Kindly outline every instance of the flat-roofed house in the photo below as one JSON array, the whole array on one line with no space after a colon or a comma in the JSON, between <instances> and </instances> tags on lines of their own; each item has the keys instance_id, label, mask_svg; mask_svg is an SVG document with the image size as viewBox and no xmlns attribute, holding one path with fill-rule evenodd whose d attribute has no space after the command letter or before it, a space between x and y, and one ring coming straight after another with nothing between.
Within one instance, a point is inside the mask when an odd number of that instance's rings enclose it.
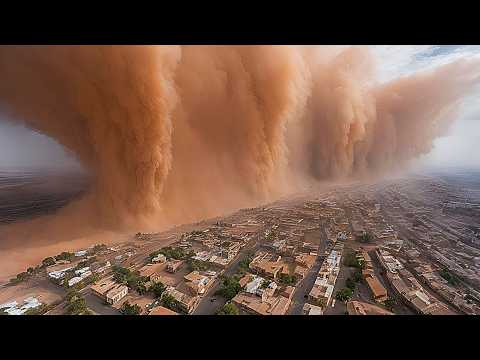
<instances>
[{"instance_id":1,"label":"flat-roofed house","mask_svg":"<svg viewBox=\"0 0 480 360\"><path fill-rule=\"evenodd\" d=\"M171 273L174 273L180 269L180 268L184 263L184 261L183 260L179 260L171 259L166 264L166 270Z\"/></svg>"},{"instance_id":2,"label":"flat-roofed house","mask_svg":"<svg viewBox=\"0 0 480 360\"><path fill-rule=\"evenodd\" d=\"M279 256L275 259L270 258L271 254L263 254L263 253L253 259L249 266L249 268L252 270L263 275L268 276L274 279L276 278L278 274L282 271L285 266L288 266L284 262L280 261L281 257Z\"/></svg>"},{"instance_id":3,"label":"flat-roofed house","mask_svg":"<svg viewBox=\"0 0 480 360\"><path fill-rule=\"evenodd\" d=\"M179 314L165 307L161 306L156 306L158 307L154 307L148 314L149 315L177 315Z\"/></svg>"},{"instance_id":4,"label":"flat-roofed house","mask_svg":"<svg viewBox=\"0 0 480 360\"><path fill-rule=\"evenodd\" d=\"M188 314L193 312L197 306L200 300L200 296L191 296L180 291L174 288L169 286L163 294L168 294L177 300L180 310Z\"/></svg>"},{"instance_id":5,"label":"flat-roofed house","mask_svg":"<svg viewBox=\"0 0 480 360\"><path fill-rule=\"evenodd\" d=\"M370 276L365 279L372 294L372 296L374 300L379 302L383 302L388 299L387 291L377 278L374 276Z\"/></svg>"},{"instance_id":6,"label":"flat-roofed house","mask_svg":"<svg viewBox=\"0 0 480 360\"><path fill-rule=\"evenodd\" d=\"M186 284L189 288L193 295L203 295L210 287L214 283L215 277L208 276L201 273L197 271L194 271L184 276L185 281L186 279Z\"/></svg>"},{"instance_id":7,"label":"flat-roofed house","mask_svg":"<svg viewBox=\"0 0 480 360\"><path fill-rule=\"evenodd\" d=\"M308 254L301 254L295 257L295 261L297 264L307 268L308 269L310 269L314 264L316 260L316 256L315 256Z\"/></svg>"},{"instance_id":8,"label":"flat-roofed house","mask_svg":"<svg viewBox=\"0 0 480 360\"><path fill-rule=\"evenodd\" d=\"M154 264L148 264L139 269L139 275L142 277L146 277L150 281L154 283L159 282L161 277L160 272L162 270L167 266L163 263L158 263Z\"/></svg>"},{"instance_id":9,"label":"flat-roofed house","mask_svg":"<svg viewBox=\"0 0 480 360\"><path fill-rule=\"evenodd\" d=\"M117 302L127 295L128 291L128 287L124 285L119 284L112 280L105 280L97 283L91 286L91 289L93 293L101 298L111 305Z\"/></svg>"}]
</instances>

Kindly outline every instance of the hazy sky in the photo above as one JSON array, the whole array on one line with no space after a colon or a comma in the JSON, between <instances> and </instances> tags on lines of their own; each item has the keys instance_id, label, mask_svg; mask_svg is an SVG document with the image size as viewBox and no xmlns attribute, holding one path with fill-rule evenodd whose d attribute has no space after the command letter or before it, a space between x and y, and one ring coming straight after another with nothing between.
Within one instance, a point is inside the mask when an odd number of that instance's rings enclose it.
<instances>
[{"instance_id":1,"label":"hazy sky","mask_svg":"<svg viewBox=\"0 0 480 360\"><path fill-rule=\"evenodd\" d=\"M448 166L480 168L479 146L480 142L480 102L476 99L480 92L480 88L476 93L465 99L461 112L446 137L435 139L433 150L427 155L420 158L416 163L433 167L444 167ZM387 81L393 78L421 70L432 68L463 58L480 57L480 45L467 45L417 46L376 46L372 49L378 56L379 62L378 66L379 78L383 81Z\"/></svg>"},{"instance_id":2,"label":"hazy sky","mask_svg":"<svg viewBox=\"0 0 480 360\"><path fill-rule=\"evenodd\" d=\"M0 115L0 169L14 167L28 167L33 166L41 168L48 167L78 167L77 163L70 155L65 153L62 147L47 137L32 131L24 127L7 122L5 118ZM434 149L431 153L418 160L419 164L431 166L457 166L480 167L480 157L478 149L480 145L480 105L477 101L475 96L466 99L461 113L447 136L436 140ZM379 81L385 81L420 70L431 68L462 58L480 56L480 46L454 46L450 45L440 46L371 46L378 60L377 67Z\"/></svg>"}]
</instances>

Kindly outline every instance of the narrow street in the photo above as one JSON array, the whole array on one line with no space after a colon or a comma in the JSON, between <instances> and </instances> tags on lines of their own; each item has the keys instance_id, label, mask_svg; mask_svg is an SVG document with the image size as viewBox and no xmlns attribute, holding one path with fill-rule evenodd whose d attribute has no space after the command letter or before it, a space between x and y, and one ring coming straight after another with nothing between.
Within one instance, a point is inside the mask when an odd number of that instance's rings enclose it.
<instances>
[{"instance_id":1,"label":"narrow street","mask_svg":"<svg viewBox=\"0 0 480 360\"><path fill-rule=\"evenodd\" d=\"M327 240L325 232L322 226L322 230L320 232L320 237L319 246L317 251L318 255L315 263L309 271L306 277L301 281L297 285L294 293L292 299L292 303L286 315L302 315L303 305L307 302L309 293L313 287L318 273L325 258L324 253L327 244Z\"/></svg>"}]
</instances>

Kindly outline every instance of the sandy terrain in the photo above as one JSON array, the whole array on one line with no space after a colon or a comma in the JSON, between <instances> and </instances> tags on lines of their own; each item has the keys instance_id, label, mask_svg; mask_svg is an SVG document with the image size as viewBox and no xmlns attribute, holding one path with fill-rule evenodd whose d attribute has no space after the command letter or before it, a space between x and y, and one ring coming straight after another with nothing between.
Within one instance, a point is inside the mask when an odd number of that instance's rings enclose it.
<instances>
[{"instance_id":1,"label":"sandy terrain","mask_svg":"<svg viewBox=\"0 0 480 360\"><path fill-rule=\"evenodd\" d=\"M10 286L4 287L0 293L0 304L7 303L7 302L16 301L20 304L24 299L32 296L37 298L42 303L50 304L59 301L63 298L64 291L46 279L41 279L35 278L19 284L15 286Z\"/></svg>"}]
</instances>

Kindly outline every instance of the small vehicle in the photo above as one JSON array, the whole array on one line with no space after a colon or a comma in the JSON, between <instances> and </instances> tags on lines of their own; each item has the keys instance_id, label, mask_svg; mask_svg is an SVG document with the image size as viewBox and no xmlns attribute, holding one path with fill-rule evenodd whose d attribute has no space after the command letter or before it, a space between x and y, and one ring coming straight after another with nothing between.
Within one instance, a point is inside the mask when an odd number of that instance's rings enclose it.
<instances>
[{"instance_id":1,"label":"small vehicle","mask_svg":"<svg viewBox=\"0 0 480 360\"><path fill-rule=\"evenodd\" d=\"M218 299L214 298L213 298L209 301L214 302Z\"/></svg>"}]
</instances>

